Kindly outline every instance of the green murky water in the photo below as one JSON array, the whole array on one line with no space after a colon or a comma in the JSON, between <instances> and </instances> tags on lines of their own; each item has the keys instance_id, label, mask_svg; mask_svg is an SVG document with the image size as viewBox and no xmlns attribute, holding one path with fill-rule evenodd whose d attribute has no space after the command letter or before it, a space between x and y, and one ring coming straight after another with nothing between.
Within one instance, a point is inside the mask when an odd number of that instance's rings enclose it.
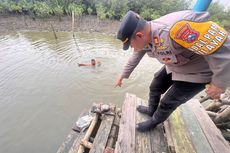
<instances>
[{"instance_id":1,"label":"green murky water","mask_svg":"<svg viewBox=\"0 0 230 153\"><path fill-rule=\"evenodd\" d=\"M115 81L131 53L131 51L122 51L120 42L113 37L99 34L87 33L76 33L76 43L74 40L71 33L57 33L58 38L56 41L52 33L44 32L20 32L22 33L0 34L0 133L0 153L49 153L56 152L58 148L65 139L82 110L90 107L93 102L99 102L114 103L121 106L126 92L137 94L141 98L147 99L148 95L148 87L152 79L154 72L160 68L160 64L156 61L147 57L143 59L129 79L124 81L122 88L114 88ZM102 63L100 67L90 68L92 67L78 67L77 63L84 63L90 61L91 58L95 58Z\"/></svg>"}]
</instances>

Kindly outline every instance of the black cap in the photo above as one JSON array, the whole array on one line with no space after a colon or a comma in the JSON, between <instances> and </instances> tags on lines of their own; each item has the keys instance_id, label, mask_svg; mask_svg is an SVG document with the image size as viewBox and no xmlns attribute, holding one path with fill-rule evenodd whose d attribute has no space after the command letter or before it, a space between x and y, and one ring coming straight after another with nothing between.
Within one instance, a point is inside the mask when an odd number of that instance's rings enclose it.
<instances>
[{"instance_id":1,"label":"black cap","mask_svg":"<svg viewBox=\"0 0 230 153\"><path fill-rule=\"evenodd\" d=\"M121 40L123 43L123 49L126 50L129 48L131 42L131 38L136 29L140 18L139 15L132 11L128 11L126 15L124 17L119 28L119 30L117 34L117 39Z\"/></svg>"}]
</instances>

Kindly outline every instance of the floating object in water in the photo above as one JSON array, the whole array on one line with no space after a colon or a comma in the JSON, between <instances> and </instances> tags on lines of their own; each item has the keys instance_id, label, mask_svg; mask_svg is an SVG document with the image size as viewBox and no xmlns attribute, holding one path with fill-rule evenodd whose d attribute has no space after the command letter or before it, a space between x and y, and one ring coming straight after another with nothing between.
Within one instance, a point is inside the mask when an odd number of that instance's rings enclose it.
<instances>
[{"instance_id":1,"label":"floating object in water","mask_svg":"<svg viewBox=\"0 0 230 153\"><path fill-rule=\"evenodd\" d=\"M91 115L86 115L82 117L78 119L78 120L72 129L75 131L79 132L83 131L88 128L93 118Z\"/></svg>"}]
</instances>

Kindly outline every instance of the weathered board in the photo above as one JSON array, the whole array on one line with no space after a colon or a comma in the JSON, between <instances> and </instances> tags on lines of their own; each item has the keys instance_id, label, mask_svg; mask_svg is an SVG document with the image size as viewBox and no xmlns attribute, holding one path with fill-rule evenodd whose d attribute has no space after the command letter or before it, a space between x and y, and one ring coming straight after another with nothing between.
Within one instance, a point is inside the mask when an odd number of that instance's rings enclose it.
<instances>
[{"instance_id":1,"label":"weathered board","mask_svg":"<svg viewBox=\"0 0 230 153\"><path fill-rule=\"evenodd\" d=\"M91 153L99 153L108 152L113 152L114 142L117 140L115 147L115 153L186 153L230 153L230 147L228 143L224 138L221 133L209 117L203 107L198 100L191 100L177 108L166 121L150 131L142 133L135 130L135 126L137 123L142 122L150 118L149 116L140 113L135 109L139 105L147 105L147 102L131 94L126 94L125 100L122 109L121 117L116 121L114 116L106 115L102 117L100 126L93 141L92 148L88 151ZM75 153L78 151L81 141L85 135L86 131L80 133L71 131L66 140L59 149L57 153ZM118 133L118 125L117 121L120 121ZM120 115L116 114L117 118Z\"/></svg>"},{"instance_id":2,"label":"weathered board","mask_svg":"<svg viewBox=\"0 0 230 153\"><path fill-rule=\"evenodd\" d=\"M136 104L137 103L133 102L133 99L131 95L127 94L123 105L122 108L122 114L120 122L119 134L118 139L116 145L115 152L120 153L134 153L135 151L135 128L136 110Z\"/></svg>"},{"instance_id":3,"label":"weathered board","mask_svg":"<svg viewBox=\"0 0 230 153\"><path fill-rule=\"evenodd\" d=\"M164 122L167 138L169 138L168 145L173 147L176 153L188 153L186 152L193 153L229 153L230 151L229 145L223 137L218 129L207 114L205 110L198 100L193 99L188 102L182 105L174 111L167 121Z\"/></svg>"},{"instance_id":4,"label":"weathered board","mask_svg":"<svg viewBox=\"0 0 230 153\"><path fill-rule=\"evenodd\" d=\"M176 152L179 153L195 153L195 150L193 149L193 145L189 136L188 134L187 136L187 129L186 129L184 121L182 117L181 116L181 110L179 109L177 109L170 117L168 121L170 126L170 132L172 136L173 143L175 147Z\"/></svg>"},{"instance_id":5,"label":"weathered board","mask_svg":"<svg viewBox=\"0 0 230 153\"><path fill-rule=\"evenodd\" d=\"M187 103L188 107L191 108L191 109L195 115L198 122L205 136L211 147L215 153L229 153L230 151L230 147L227 141L225 140L220 131L213 122L205 111L203 107L199 102L198 100L194 100Z\"/></svg>"},{"instance_id":6,"label":"weathered board","mask_svg":"<svg viewBox=\"0 0 230 153\"><path fill-rule=\"evenodd\" d=\"M137 111L136 110L136 106L139 105L146 105L147 103L143 100L139 98L134 95L128 94L126 94L126 98L123 105L122 110L122 115L120 124L120 128L119 132L117 145L115 149L115 152L120 153L160 153L167 152L167 144L164 135L164 131L162 125L157 126L156 128L150 131L142 133L137 131L136 131L135 127L136 123L142 122L151 118L146 115L142 114Z\"/></svg>"},{"instance_id":7,"label":"weathered board","mask_svg":"<svg viewBox=\"0 0 230 153\"><path fill-rule=\"evenodd\" d=\"M135 151L141 153L147 152L151 152L151 147L150 136L150 132L147 132L143 133L137 132L136 135L136 140L135 145L136 143ZM141 115L138 111L136 114L136 123L141 122L148 119L148 117L144 115ZM146 103L140 99L135 99L137 98L133 97L134 99L133 103L134 101L136 104L136 106L141 105L145 105L146 107Z\"/></svg>"},{"instance_id":8,"label":"weathered board","mask_svg":"<svg viewBox=\"0 0 230 153\"><path fill-rule=\"evenodd\" d=\"M197 152L195 153L213 153L213 152L212 148L207 140L205 135L202 130L198 121L196 118L196 117L192 110L189 106L189 104L193 101L190 101L186 104L181 106L181 108L180 108L182 113L180 114L183 116L185 125L186 125L185 128L187 129L187 133L189 136L192 142L194 150Z\"/></svg>"},{"instance_id":9,"label":"weathered board","mask_svg":"<svg viewBox=\"0 0 230 153\"><path fill-rule=\"evenodd\" d=\"M84 136L86 132L87 131L77 132L76 132L72 130L71 131L64 142L62 144L59 148L57 152L58 153L74 153L77 149L78 151L79 145ZM83 111L85 112L81 114L79 118L80 118L88 113L86 112L88 111Z\"/></svg>"},{"instance_id":10,"label":"weathered board","mask_svg":"<svg viewBox=\"0 0 230 153\"><path fill-rule=\"evenodd\" d=\"M114 116L106 115L102 117L102 120L100 126L98 130L95 138L93 142L93 147L91 148L89 153L103 153L106 147L106 145L110 132L111 128L113 124L114 118Z\"/></svg>"}]
</instances>

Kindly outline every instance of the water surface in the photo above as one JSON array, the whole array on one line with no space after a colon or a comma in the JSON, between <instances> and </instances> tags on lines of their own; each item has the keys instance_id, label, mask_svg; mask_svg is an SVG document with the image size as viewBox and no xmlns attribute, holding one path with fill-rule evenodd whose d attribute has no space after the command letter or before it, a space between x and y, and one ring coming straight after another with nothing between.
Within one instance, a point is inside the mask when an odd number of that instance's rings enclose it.
<instances>
[{"instance_id":1,"label":"water surface","mask_svg":"<svg viewBox=\"0 0 230 153\"><path fill-rule=\"evenodd\" d=\"M49 153L56 152L60 145L65 139L79 115L85 108L89 108L94 102L114 103L121 106L124 100L124 96L126 92L133 93L146 100L148 96L148 87L152 79L154 72L160 68L160 64L156 61L147 57L144 58L128 80L124 80L122 88L114 88L114 84L117 77L122 70L122 67L126 62L132 51L123 51L120 42L113 37L100 34L88 33L75 33L76 40L73 39L72 33L57 33L58 38L57 41L52 33L44 32L23 32L19 33L0 34L0 126L0 153ZM82 63L89 62L92 57L102 62L101 67L78 67L77 63Z\"/></svg>"}]
</instances>

